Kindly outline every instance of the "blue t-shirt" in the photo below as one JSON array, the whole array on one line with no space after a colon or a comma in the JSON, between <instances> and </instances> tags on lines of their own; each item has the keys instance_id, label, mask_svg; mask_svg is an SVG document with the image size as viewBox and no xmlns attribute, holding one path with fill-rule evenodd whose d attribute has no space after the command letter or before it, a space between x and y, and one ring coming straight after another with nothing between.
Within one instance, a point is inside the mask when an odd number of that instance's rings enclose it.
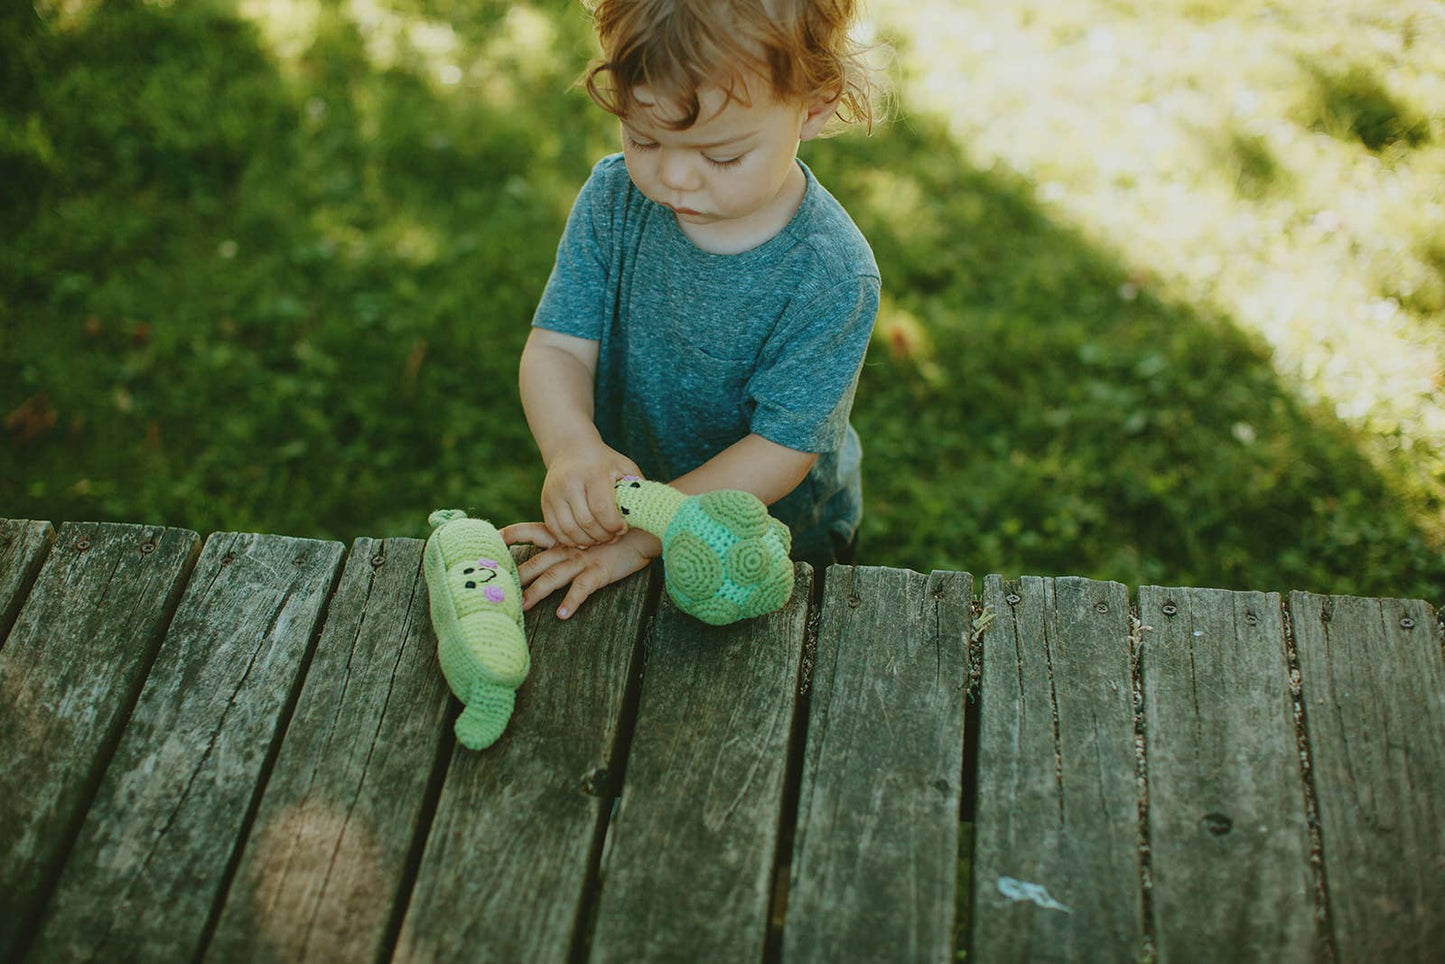
<instances>
[{"instance_id":1,"label":"blue t-shirt","mask_svg":"<svg viewBox=\"0 0 1445 964\"><path fill-rule=\"evenodd\" d=\"M721 256L698 249L682 232L670 210L647 199L630 181L621 153L600 160L575 201L533 325L599 342L594 419L604 442L635 461L647 477L667 481L687 473L750 433L819 457L805 481L770 510L793 530L795 558L829 555L835 540L850 541L861 518L860 444L848 417L878 307L881 278L870 247L840 204L799 160L808 184L799 210L776 236L745 252Z\"/></svg>"}]
</instances>

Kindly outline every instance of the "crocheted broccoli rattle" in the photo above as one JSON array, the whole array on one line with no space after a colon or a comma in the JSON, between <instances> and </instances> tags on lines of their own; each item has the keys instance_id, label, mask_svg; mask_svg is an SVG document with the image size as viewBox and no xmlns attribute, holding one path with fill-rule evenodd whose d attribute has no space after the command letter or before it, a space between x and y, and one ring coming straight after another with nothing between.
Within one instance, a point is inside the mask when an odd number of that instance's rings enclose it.
<instances>
[{"instance_id":1,"label":"crocheted broccoli rattle","mask_svg":"<svg viewBox=\"0 0 1445 964\"><path fill-rule=\"evenodd\" d=\"M627 477L616 484L617 503L628 523L658 536L662 540L665 583L669 594L680 609L704 622L717 626L769 613L785 605L793 590L794 568L789 556L792 541L787 526L770 516L764 504L751 493L737 490L716 491L689 497L665 484Z\"/></svg>"},{"instance_id":2,"label":"crocheted broccoli rattle","mask_svg":"<svg viewBox=\"0 0 1445 964\"><path fill-rule=\"evenodd\" d=\"M522 594L517 571L509 550L494 527L484 520L467 518L462 510L437 510L428 519L434 529L424 549L423 569L429 592L431 616L438 641L438 654L444 678L465 707L454 727L458 740L473 751L490 746L499 738L511 718L516 692L529 671L529 657L521 608Z\"/></svg>"}]
</instances>

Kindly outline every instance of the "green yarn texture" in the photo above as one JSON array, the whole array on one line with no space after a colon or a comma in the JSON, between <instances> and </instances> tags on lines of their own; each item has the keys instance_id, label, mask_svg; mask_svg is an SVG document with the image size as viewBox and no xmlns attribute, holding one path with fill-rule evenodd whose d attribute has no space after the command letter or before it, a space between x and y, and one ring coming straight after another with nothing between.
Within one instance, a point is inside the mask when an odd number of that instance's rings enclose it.
<instances>
[{"instance_id":1,"label":"green yarn texture","mask_svg":"<svg viewBox=\"0 0 1445 964\"><path fill-rule=\"evenodd\" d=\"M617 484L617 501L629 524L653 533L662 540L665 582L669 595L681 610L710 625L723 625L773 612L787 603L793 590L794 568L789 556L792 539L787 526L770 516L765 505L750 493L738 490L722 490L689 497L662 483L626 478Z\"/></svg>"},{"instance_id":2,"label":"green yarn texture","mask_svg":"<svg viewBox=\"0 0 1445 964\"><path fill-rule=\"evenodd\" d=\"M496 529L485 520L468 518L462 510L437 510L428 518L433 530L424 550L423 566L441 668L450 689L465 706L454 727L459 743L476 751L492 745L502 735L515 707L515 691L526 678L530 663L521 608L522 594L518 575L509 550Z\"/></svg>"}]
</instances>

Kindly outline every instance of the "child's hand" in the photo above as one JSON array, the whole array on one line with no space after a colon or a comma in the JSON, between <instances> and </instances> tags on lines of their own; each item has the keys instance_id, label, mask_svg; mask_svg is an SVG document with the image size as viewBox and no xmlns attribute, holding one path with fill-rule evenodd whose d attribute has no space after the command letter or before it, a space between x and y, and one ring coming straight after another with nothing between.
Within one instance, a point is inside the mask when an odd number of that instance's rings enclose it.
<instances>
[{"instance_id":1,"label":"child's hand","mask_svg":"<svg viewBox=\"0 0 1445 964\"><path fill-rule=\"evenodd\" d=\"M513 524L499 531L507 545L527 543L544 549L519 566L519 577L524 590L522 602L524 612L561 587L570 583L570 588L557 611L559 619L568 619L591 594L642 569L661 554L661 542L643 529L631 530L612 542L583 549L562 545L545 525L533 522Z\"/></svg>"},{"instance_id":2,"label":"child's hand","mask_svg":"<svg viewBox=\"0 0 1445 964\"><path fill-rule=\"evenodd\" d=\"M627 530L627 525L615 503L615 483L624 476L640 476L641 472L633 461L600 442L570 449L552 460L541 492L541 505L544 521L552 537L563 546L585 547L609 543Z\"/></svg>"}]
</instances>

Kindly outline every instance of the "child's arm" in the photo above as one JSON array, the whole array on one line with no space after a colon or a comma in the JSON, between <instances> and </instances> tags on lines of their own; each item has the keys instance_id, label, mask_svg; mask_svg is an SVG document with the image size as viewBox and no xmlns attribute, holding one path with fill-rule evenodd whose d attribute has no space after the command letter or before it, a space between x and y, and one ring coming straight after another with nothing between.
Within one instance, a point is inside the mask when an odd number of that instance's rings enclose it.
<instances>
[{"instance_id":1,"label":"child's arm","mask_svg":"<svg viewBox=\"0 0 1445 964\"><path fill-rule=\"evenodd\" d=\"M540 500L545 523L562 545L581 547L609 542L627 529L615 504L613 485L621 476L641 474L633 462L604 443L593 422L593 390L599 346L595 341L534 327L525 346L520 365L520 390L524 411L547 470Z\"/></svg>"},{"instance_id":2,"label":"child's arm","mask_svg":"<svg viewBox=\"0 0 1445 964\"><path fill-rule=\"evenodd\" d=\"M592 593L639 570L661 555L661 543L656 537L640 529L631 529L613 543L582 549L566 546L545 524L523 523L505 527L500 533L507 544L529 543L545 549L519 566L525 611L563 586L571 585L556 614L566 620ZM818 455L792 450L757 435L749 435L670 484L689 495L722 489L739 489L751 492L768 505L786 496L807 476Z\"/></svg>"},{"instance_id":3,"label":"child's arm","mask_svg":"<svg viewBox=\"0 0 1445 964\"><path fill-rule=\"evenodd\" d=\"M676 489L690 495L723 489L737 489L750 492L767 505L772 505L793 491L807 476L819 455L787 448L756 434L750 434L712 458L707 462L670 483Z\"/></svg>"}]
</instances>

